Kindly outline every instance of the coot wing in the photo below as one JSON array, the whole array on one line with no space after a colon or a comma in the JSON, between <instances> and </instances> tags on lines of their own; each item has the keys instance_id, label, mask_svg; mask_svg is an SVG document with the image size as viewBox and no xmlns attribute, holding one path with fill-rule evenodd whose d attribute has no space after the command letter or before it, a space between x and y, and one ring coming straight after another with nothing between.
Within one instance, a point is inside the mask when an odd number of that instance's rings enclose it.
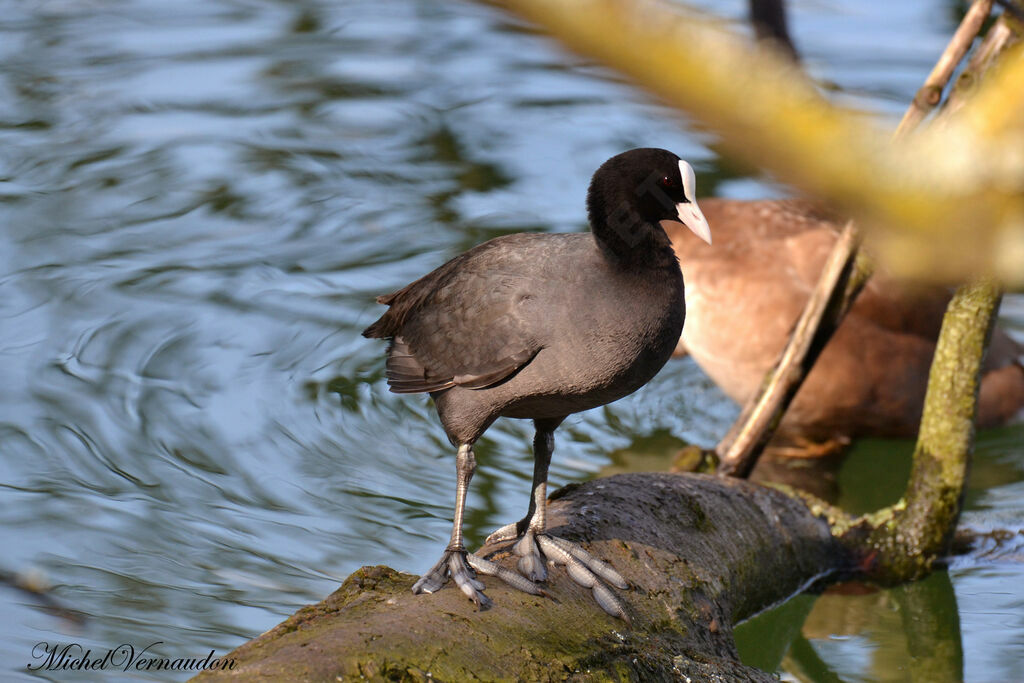
<instances>
[{"instance_id":1,"label":"coot wing","mask_svg":"<svg viewBox=\"0 0 1024 683\"><path fill-rule=\"evenodd\" d=\"M530 331L538 328L527 321L538 281L529 274L529 266L542 248L534 235L512 235L487 242L463 254L397 292L379 298L378 302L390 305L390 309L363 333L366 337L391 338L385 372L392 392L399 393L433 392L457 385L469 388L484 388L504 380L529 362L543 346Z\"/></svg>"}]
</instances>

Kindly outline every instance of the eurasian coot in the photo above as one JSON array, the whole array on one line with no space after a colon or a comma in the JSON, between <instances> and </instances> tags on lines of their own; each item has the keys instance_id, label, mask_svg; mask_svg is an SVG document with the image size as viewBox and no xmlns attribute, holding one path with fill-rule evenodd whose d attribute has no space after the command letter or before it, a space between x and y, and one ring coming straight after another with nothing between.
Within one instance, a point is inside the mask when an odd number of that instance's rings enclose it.
<instances>
[{"instance_id":1,"label":"eurasian coot","mask_svg":"<svg viewBox=\"0 0 1024 683\"><path fill-rule=\"evenodd\" d=\"M576 582L593 587L595 597L607 612L625 618L621 604L597 577L623 589L627 585L619 574L576 544L546 533L546 484L555 428L570 414L607 404L635 391L649 381L670 357L682 329L685 312L682 275L661 220L679 220L708 243L710 230L695 201L695 177L691 166L666 150L646 148L627 151L608 160L594 174L586 197L591 234L514 234L483 243L396 292L377 299L390 309L363 333L366 337L390 339L385 372L393 393L430 392L448 438L458 448L455 516L450 542L439 562L414 585L414 593L437 591L452 577L460 589L480 607L490 603L473 571L498 576L523 591L541 593L533 582L546 579L544 558L565 566ZM472 446L498 416L535 420L533 493L526 517L493 533L491 540L514 540L521 575L465 552L462 530L466 491L476 466Z\"/></svg>"}]
</instances>

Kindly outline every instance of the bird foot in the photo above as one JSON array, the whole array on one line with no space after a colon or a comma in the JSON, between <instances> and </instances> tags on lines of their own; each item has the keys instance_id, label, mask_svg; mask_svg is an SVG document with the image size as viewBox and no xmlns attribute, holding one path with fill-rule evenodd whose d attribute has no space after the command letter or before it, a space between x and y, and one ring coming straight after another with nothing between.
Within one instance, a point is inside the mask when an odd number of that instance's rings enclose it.
<instances>
[{"instance_id":1,"label":"bird foot","mask_svg":"<svg viewBox=\"0 0 1024 683\"><path fill-rule=\"evenodd\" d=\"M544 558L556 565L564 565L570 577L578 584L592 590L595 600L610 615L630 621L620 601L602 581L620 589L628 589L628 583L614 568L589 553L578 544L546 533L539 533L528 529L520 536L512 551L518 558L517 567L524 576L532 581L543 581L548 577ZM488 542L512 539L511 533L517 526L512 524L498 530L488 538Z\"/></svg>"},{"instance_id":2,"label":"bird foot","mask_svg":"<svg viewBox=\"0 0 1024 683\"><path fill-rule=\"evenodd\" d=\"M485 585L475 577L477 573L498 578L516 589L530 594L543 596L547 595L541 588L522 576L495 563L475 555L469 554L463 549L447 549L437 563L414 584L412 591L417 594L435 592L445 585L449 578L453 578L458 588L481 610L489 608L493 602L483 593Z\"/></svg>"},{"instance_id":3,"label":"bird foot","mask_svg":"<svg viewBox=\"0 0 1024 683\"><path fill-rule=\"evenodd\" d=\"M484 546L494 543L499 543L516 539L523 535L528 519L523 521L511 523L500 528L490 534L485 540Z\"/></svg>"},{"instance_id":4,"label":"bird foot","mask_svg":"<svg viewBox=\"0 0 1024 683\"><path fill-rule=\"evenodd\" d=\"M477 579L469 561L465 550L460 548L448 548L438 562L414 584L412 591L417 594L435 592L444 586L451 577L458 588L481 610L491 607L491 601L483 592L485 588L484 584Z\"/></svg>"},{"instance_id":5,"label":"bird foot","mask_svg":"<svg viewBox=\"0 0 1024 683\"><path fill-rule=\"evenodd\" d=\"M818 441L802 436L794 436L786 438L778 438L764 450L767 455L782 458L809 459L824 458L842 453L850 444L850 439L846 437L839 437Z\"/></svg>"}]
</instances>

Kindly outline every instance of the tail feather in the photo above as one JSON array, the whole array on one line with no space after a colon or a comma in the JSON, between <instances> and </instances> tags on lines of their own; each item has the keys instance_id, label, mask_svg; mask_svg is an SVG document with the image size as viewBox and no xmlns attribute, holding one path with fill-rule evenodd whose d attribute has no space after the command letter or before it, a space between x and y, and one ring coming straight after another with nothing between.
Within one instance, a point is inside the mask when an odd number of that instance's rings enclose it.
<instances>
[{"instance_id":1,"label":"tail feather","mask_svg":"<svg viewBox=\"0 0 1024 683\"><path fill-rule=\"evenodd\" d=\"M395 393L416 393L431 392L454 386L454 380L450 377L434 376L429 371L417 358L403 338L399 336L394 336L388 349L388 353L385 369L390 390Z\"/></svg>"}]
</instances>

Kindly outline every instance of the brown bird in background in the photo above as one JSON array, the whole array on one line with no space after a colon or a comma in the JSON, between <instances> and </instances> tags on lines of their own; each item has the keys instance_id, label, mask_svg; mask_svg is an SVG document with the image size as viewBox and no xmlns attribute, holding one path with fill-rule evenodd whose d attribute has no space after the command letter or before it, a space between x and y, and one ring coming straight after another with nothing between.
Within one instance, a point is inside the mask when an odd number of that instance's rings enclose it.
<instances>
[{"instance_id":1,"label":"brown bird in background","mask_svg":"<svg viewBox=\"0 0 1024 683\"><path fill-rule=\"evenodd\" d=\"M714 247L693 238L675 224L665 224L685 275L687 316L677 355L688 353L728 396L741 405L755 392L786 343L843 225L839 220L811 202L800 200L749 201L702 199L701 208L715 231ZM877 273L868 283L812 369L784 417L774 444L838 441L865 436L907 437L917 434L930 366L950 290L942 287L906 284ZM1024 369L1020 361L1024 349L997 326L986 359L978 409L978 426L987 427L1004 423L1024 409Z\"/></svg>"}]
</instances>

